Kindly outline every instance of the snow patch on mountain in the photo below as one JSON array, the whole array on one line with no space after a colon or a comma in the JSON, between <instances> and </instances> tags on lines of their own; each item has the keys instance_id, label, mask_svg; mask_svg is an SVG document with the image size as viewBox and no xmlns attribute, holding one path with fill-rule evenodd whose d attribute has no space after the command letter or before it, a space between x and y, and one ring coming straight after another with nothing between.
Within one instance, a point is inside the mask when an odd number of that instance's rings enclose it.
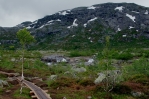
<instances>
[{"instance_id":1,"label":"snow patch on mountain","mask_svg":"<svg viewBox=\"0 0 149 99\"><path fill-rule=\"evenodd\" d=\"M62 11L64 12L59 12L58 11L59 15L63 15L70 14L66 12L68 11Z\"/></svg>"},{"instance_id":2,"label":"snow patch on mountain","mask_svg":"<svg viewBox=\"0 0 149 99\"><path fill-rule=\"evenodd\" d=\"M141 13L136 11L135 11L131 11L135 13Z\"/></svg>"},{"instance_id":3,"label":"snow patch on mountain","mask_svg":"<svg viewBox=\"0 0 149 99\"><path fill-rule=\"evenodd\" d=\"M69 29L72 27L70 26L66 27Z\"/></svg>"},{"instance_id":4,"label":"snow patch on mountain","mask_svg":"<svg viewBox=\"0 0 149 99\"><path fill-rule=\"evenodd\" d=\"M129 29L135 28L136 27L129 26Z\"/></svg>"},{"instance_id":5,"label":"snow patch on mountain","mask_svg":"<svg viewBox=\"0 0 149 99\"><path fill-rule=\"evenodd\" d=\"M88 23L89 23L97 19L97 17L94 18L89 20L88 21L88 22L84 24L84 27L86 27Z\"/></svg>"},{"instance_id":6,"label":"snow patch on mountain","mask_svg":"<svg viewBox=\"0 0 149 99\"><path fill-rule=\"evenodd\" d=\"M86 9L95 9L97 7L91 6Z\"/></svg>"},{"instance_id":7,"label":"snow patch on mountain","mask_svg":"<svg viewBox=\"0 0 149 99\"><path fill-rule=\"evenodd\" d=\"M126 8L122 6L118 7L117 7L113 10L120 10L118 11L122 12L123 8Z\"/></svg>"},{"instance_id":8,"label":"snow patch on mountain","mask_svg":"<svg viewBox=\"0 0 149 99\"><path fill-rule=\"evenodd\" d=\"M122 36L122 37L126 37L128 35L125 34L123 35Z\"/></svg>"},{"instance_id":9,"label":"snow patch on mountain","mask_svg":"<svg viewBox=\"0 0 149 99\"><path fill-rule=\"evenodd\" d=\"M42 28L46 25L42 25L41 27L38 28Z\"/></svg>"},{"instance_id":10,"label":"snow patch on mountain","mask_svg":"<svg viewBox=\"0 0 149 99\"><path fill-rule=\"evenodd\" d=\"M66 11L70 12L72 10L69 9Z\"/></svg>"},{"instance_id":11,"label":"snow patch on mountain","mask_svg":"<svg viewBox=\"0 0 149 99\"><path fill-rule=\"evenodd\" d=\"M148 10L145 10L147 11L143 14L149 14Z\"/></svg>"},{"instance_id":12,"label":"snow patch on mountain","mask_svg":"<svg viewBox=\"0 0 149 99\"><path fill-rule=\"evenodd\" d=\"M133 16L129 14L126 13L126 16L130 18L131 20L135 22L135 18L136 20L135 16Z\"/></svg>"},{"instance_id":13,"label":"snow patch on mountain","mask_svg":"<svg viewBox=\"0 0 149 99\"><path fill-rule=\"evenodd\" d=\"M77 22L76 24L77 19L75 19L72 25L73 26L78 26Z\"/></svg>"},{"instance_id":14,"label":"snow patch on mountain","mask_svg":"<svg viewBox=\"0 0 149 99\"><path fill-rule=\"evenodd\" d=\"M33 24L35 24L39 21L37 20L32 23Z\"/></svg>"},{"instance_id":15,"label":"snow patch on mountain","mask_svg":"<svg viewBox=\"0 0 149 99\"><path fill-rule=\"evenodd\" d=\"M55 20L58 21L62 21L59 19Z\"/></svg>"},{"instance_id":16,"label":"snow patch on mountain","mask_svg":"<svg viewBox=\"0 0 149 99\"><path fill-rule=\"evenodd\" d=\"M62 21L59 19L55 20L51 20L49 21L44 25L49 25L53 24L54 21L60 21L58 22Z\"/></svg>"},{"instance_id":17,"label":"snow patch on mountain","mask_svg":"<svg viewBox=\"0 0 149 99\"><path fill-rule=\"evenodd\" d=\"M74 20L72 25L67 27L67 28L76 27L79 25L76 23L77 19Z\"/></svg>"},{"instance_id":18,"label":"snow patch on mountain","mask_svg":"<svg viewBox=\"0 0 149 99\"><path fill-rule=\"evenodd\" d=\"M117 31L121 31L120 27L119 29L118 27Z\"/></svg>"},{"instance_id":19,"label":"snow patch on mountain","mask_svg":"<svg viewBox=\"0 0 149 99\"><path fill-rule=\"evenodd\" d=\"M27 27L25 28L27 29L31 29L31 27L29 26Z\"/></svg>"},{"instance_id":20,"label":"snow patch on mountain","mask_svg":"<svg viewBox=\"0 0 149 99\"><path fill-rule=\"evenodd\" d=\"M72 35L72 37L75 37L75 35Z\"/></svg>"},{"instance_id":21,"label":"snow patch on mountain","mask_svg":"<svg viewBox=\"0 0 149 99\"><path fill-rule=\"evenodd\" d=\"M89 20L88 22L89 22L93 21L97 19L97 17L94 18Z\"/></svg>"},{"instance_id":22,"label":"snow patch on mountain","mask_svg":"<svg viewBox=\"0 0 149 99\"><path fill-rule=\"evenodd\" d=\"M84 26L85 28L87 25L87 23L85 23Z\"/></svg>"},{"instance_id":23,"label":"snow patch on mountain","mask_svg":"<svg viewBox=\"0 0 149 99\"><path fill-rule=\"evenodd\" d=\"M51 20L46 23L51 23L55 20Z\"/></svg>"}]
</instances>

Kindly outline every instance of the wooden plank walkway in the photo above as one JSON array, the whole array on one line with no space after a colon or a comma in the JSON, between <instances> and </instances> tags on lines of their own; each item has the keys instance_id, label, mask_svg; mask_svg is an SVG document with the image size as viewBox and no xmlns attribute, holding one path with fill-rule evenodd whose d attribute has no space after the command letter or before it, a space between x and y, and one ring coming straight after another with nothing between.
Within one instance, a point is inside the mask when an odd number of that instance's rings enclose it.
<instances>
[{"instance_id":1,"label":"wooden plank walkway","mask_svg":"<svg viewBox=\"0 0 149 99\"><path fill-rule=\"evenodd\" d=\"M53 99L49 96L51 95L49 95L39 87L32 83L26 80L23 80L22 83L24 84L29 88L31 88L29 89L33 91L32 92L36 95L34 96L38 98L36 99ZM9 76L10 75L15 75L18 73L9 73L1 71L0 72L1 74L5 74ZM17 80L21 82L21 77L16 77Z\"/></svg>"},{"instance_id":2,"label":"wooden plank walkway","mask_svg":"<svg viewBox=\"0 0 149 99\"><path fill-rule=\"evenodd\" d=\"M23 83L31 89L34 93L37 98L38 99L52 99L48 94L43 91L43 90L32 83L28 81L24 80Z\"/></svg>"}]
</instances>

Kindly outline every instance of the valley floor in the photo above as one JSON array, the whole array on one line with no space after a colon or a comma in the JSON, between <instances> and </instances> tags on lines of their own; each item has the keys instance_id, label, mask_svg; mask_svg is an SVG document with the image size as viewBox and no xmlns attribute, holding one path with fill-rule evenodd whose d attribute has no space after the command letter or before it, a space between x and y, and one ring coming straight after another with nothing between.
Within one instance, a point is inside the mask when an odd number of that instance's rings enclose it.
<instances>
[{"instance_id":1,"label":"valley floor","mask_svg":"<svg viewBox=\"0 0 149 99\"><path fill-rule=\"evenodd\" d=\"M107 52L104 51L100 52L92 52L84 54L83 51L69 51L71 52L63 51L56 52L54 51L26 51L25 54L24 73L25 79L30 81L34 83L38 86L48 91L52 98L53 99L112 99L149 99L149 71L148 73L149 67L149 49L126 49L124 50L110 50ZM32 99L29 93L29 89L25 87L23 88L23 92L24 93L20 94L20 84L15 81L8 81L12 77L0 73L0 80L1 78L0 84L2 84L1 81L7 81L10 86L5 85L2 87L0 87L0 99ZM22 63L21 58L21 51L1 51L0 56L0 70L6 72L21 73L21 67ZM50 61L45 59L45 56L51 59ZM60 61L54 60L56 59L63 59ZM53 56L55 57L53 60Z\"/></svg>"}]
</instances>

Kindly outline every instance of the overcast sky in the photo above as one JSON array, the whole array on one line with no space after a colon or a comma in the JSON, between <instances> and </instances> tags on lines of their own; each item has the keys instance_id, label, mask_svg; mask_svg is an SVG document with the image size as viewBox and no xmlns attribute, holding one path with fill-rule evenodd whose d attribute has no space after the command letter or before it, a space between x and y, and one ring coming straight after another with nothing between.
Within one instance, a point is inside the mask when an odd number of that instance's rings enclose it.
<instances>
[{"instance_id":1,"label":"overcast sky","mask_svg":"<svg viewBox=\"0 0 149 99\"><path fill-rule=\"evenodd\" d=\"M71 9L76 7L85 6L90 6L95 4L108 3L106 2L122 3L120 2L134 3L147 7L149 7L149 1L147 0L0 0L0 26L7 27L9 27L14 26L21 23L21 22L28 21L34 21L47 15L50 15L62 10Z\"/></svg>"}]
</instances>

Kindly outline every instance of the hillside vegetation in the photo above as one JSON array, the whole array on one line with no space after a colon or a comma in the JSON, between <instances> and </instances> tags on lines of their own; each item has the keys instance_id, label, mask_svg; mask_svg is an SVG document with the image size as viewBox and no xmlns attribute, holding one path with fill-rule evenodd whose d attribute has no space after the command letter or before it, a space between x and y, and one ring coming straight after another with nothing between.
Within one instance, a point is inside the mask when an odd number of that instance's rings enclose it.
<instances>
[{"instance_id":1,"label":"hillside vegetation","mask_svg":"<svg viewBox=\"0 0 149 99\"><path fill-rule=\"evenodd\" d=\"M25 55L24 72L25 79L29 80L32 77L39 77L43 79L43 81L39 83L35 81L39 86L42 82L48 86L42 88L49 90L49 93L53 99L60 99L64 97L71 99L77 98L78 99L83 99L87 98L92 97L92 99L99 99L99 97L105 99L111 98L114 99L148 99L149 97L148 91L149 85L149 75L148 70L149 70L148 66L149 64L148 60L149 54L149 50L144 48L127 48L122 50L114 49L110 49L105 47L104 50L100 50L76 51L78 50L72 51L51 51L53 50L45 51L25 51ZM21 50L12 51L10 50L1 50L0 56L0 67L1 71L12 72L16 72L21 74ZM52 65L48 65L40 60L42 56L49 55L62 55L72 60L77 60L73 65L70 60L68 63L53 63ZM95 83L95 80L99 77L99 73L103 74L109 71L114 71L119 69L120 73L119 76L112 74L108 77L113 76L117 78L105 78L108 80L103 80L99 83ZM1 97L6 94L6 90L18 90L19 86L10 83L11 87L5 87L1 88ZM94 63L90 66L83 64L86 62L86 58L89 59L89 58L94 59ZM83 68L86 70L81 72L73 71L74 66L77 68ZM10 97L15 97L15 99L19 99L16 94L20 94L19 93L15 92L11 92ZM25 93L24 99L29 99L29 93ZM7 82L7 77L1 75L1 79L6 80ZM49 78L53 75L56 75L56 78ZM106 82L108 85L110 86L106 86ZM105 89L109 87L111 89Z\"/></svg>"}]
</instances>

